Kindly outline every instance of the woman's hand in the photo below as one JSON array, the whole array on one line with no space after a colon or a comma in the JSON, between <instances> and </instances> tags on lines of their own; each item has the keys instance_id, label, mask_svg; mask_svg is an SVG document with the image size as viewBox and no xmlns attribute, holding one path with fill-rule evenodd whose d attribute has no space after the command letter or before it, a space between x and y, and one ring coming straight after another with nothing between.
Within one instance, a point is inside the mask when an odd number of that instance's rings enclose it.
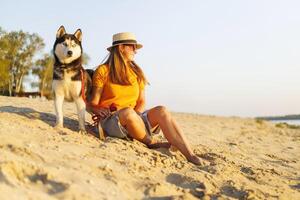
<instances>
[{"instance_id":1,"label":"woman's hand","mask_svg":"<svg viewBox=\"0 0 300 200\"><path fill-rule=\"evenodd\" d=\"M98 108L93 110L94 112L94 114L101 116L99 117L103 119L111 115L111 113L109 109L107 108Z\"/></svg>"}]
</instances>

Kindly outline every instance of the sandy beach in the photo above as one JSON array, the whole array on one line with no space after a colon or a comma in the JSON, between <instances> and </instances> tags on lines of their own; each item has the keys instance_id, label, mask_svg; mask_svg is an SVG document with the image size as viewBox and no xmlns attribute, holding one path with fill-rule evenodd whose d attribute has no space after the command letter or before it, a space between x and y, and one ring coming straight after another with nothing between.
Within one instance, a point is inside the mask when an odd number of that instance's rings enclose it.
<instances>
[{"instance_id":1,"label":"sandy beach","mask_svg":"<svg viewBox=\"0 0 300 200\"><path fill-rule=\"evenodd\" d=\"M107 138L104 142L91 135L84 135L77 133L78 125L75 104L71 103L64 103L64 117L65 128L58 130L53 127L55 120L53 101L38 99L5 97L0 96L0 199L126 199L300 199L300 129L280 128L271 123L248 118L210 116L182 113L173 113L174 118L178 121L191 144L196 154L210 163L206 166L196 166L190 163L175 149L149 149L137 141L127 141L114 138ZM162 138L162 133L155 137Z\"/></svg>"}]
</instances>

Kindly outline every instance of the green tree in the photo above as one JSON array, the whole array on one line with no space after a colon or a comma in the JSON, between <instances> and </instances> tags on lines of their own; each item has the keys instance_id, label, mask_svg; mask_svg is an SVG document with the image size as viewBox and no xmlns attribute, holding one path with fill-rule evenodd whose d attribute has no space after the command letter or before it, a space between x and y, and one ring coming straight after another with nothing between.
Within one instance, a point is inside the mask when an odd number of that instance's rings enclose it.
<instances>
[{"instance_id":1,"label":"green tree","mask_svg":"<svg viewBox=\"0 0 300 200\"><path fill-rule=\"evenodd\" d=\"M6 51L8 44L8 42L3 39L2 39L4 34L6 34L6 33L0 26L0 90L2 94L4 94L8 92L7 87L8 89L9 81L9 64L8 60L5 59Z\"/></svg>"},{"instance_id":2,"label":"green tree","mask_svg":"<svg viewBox=\"0 0 300 200\"><path fill-rule=\"evenodd\" d=\"M6 81L1 81L4 88L6 86L8 90L10 96L21 91L24 76L28 74L34 65L33 57L44 47L44 43L42 38L35 33L31 34L21 31L11 31L13 32L5 33L1 34L0 39L0 47L1 51L0 56L1 71L4 75L4 80ZM7 78L6 80L7 72L9 77L7 81Z\"/></svg>"},{"instance_id":3,"label":"green tree","mask_svg":"<svg viewBox=\"0 0 300 200\"><path fill-rule=\"evenodd\" d=\"M53 73L53 69L54 59L52 55L48 54L44 54L44 56L40 59L36 61L36 64L32 71L32 74L34 74L38 76L39 77L39 81L36 85L36 83L32 83L32 86L38 86L41 93L41 96L45 96L48 98L50 98L51 94L52 82Z\"/></svg>"}]
</instances>

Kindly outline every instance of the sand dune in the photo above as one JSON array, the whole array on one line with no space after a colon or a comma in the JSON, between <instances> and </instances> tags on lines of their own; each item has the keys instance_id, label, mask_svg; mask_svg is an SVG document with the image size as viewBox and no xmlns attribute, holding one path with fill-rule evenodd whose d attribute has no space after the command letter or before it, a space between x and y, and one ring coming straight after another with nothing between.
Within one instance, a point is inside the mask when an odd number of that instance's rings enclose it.
<instances>
[{"instance_id":1,"label":"sand dune","mask_svg":"<svg viewBox=\"0 0 300 200\"><path fill-rule=\"evenodd\" d=\"M53 128L55 121L52 101L37 99L0 97L0 199L170 199L300 199L300 129L278 128L270 123L234 117L219 117L180 113L172 113L183 129L195 152L211 164L204 166L196 166L186 161L179 151L162 149L154 150L147 149L144 145L138 142L109 138L103 142L90 135L82 135L77 132L78 123L74 104L66 103L64 108L65 118L65 128L58 130Z\"/></svg>"}]
</instances>

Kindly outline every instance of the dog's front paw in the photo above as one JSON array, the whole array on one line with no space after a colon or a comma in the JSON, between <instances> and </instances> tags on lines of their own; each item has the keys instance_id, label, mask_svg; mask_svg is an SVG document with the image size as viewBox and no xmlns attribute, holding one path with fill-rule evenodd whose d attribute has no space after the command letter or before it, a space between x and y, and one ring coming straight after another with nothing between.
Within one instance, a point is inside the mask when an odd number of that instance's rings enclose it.
<instances>
[{"instance_id":1,"label":"dog's front paw","mask_svg":"<svg viewBox=\"0 0 300 200\"><path fill-rule=\"evenodd\" d=\"M63 128L63 124L60 123L56 123L54 126L55 129L59 129Z\"/></svg>"},{"instance_id":2,"label":"dog's front paw","mask_svg":"<svg viewBox=\"0 0 300 200\"><path fill-rule=\"evenodd\" d=\"M69 133L67 133L65 128L64 128L62 124L56 124L54 127L55 130L61 135L66 135Z\"/></svg>"},{"instance_id":3,"label":"dog's front paw","mask_svg":"<svg viewBox=\"0 0 300 200\"><path fill-rule=\"evenodd\" d=\"M83 135L87 135L89 133L85 130L81 130L83 129L79 130L79 133Z\"/></svg>"}]
</instances>

